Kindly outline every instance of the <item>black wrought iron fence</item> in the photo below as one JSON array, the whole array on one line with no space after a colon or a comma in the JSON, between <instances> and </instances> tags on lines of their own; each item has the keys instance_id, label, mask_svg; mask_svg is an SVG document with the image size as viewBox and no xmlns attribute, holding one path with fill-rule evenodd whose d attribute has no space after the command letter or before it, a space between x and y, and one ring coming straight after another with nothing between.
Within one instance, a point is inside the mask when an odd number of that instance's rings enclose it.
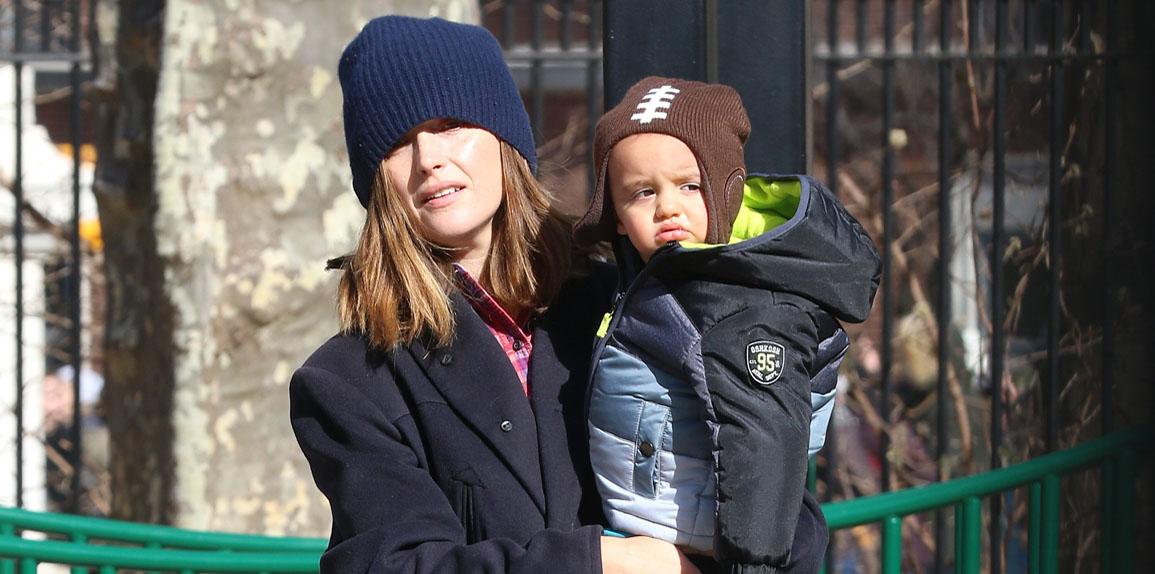
<instances>
[{"instance_id":1,"label":"black wrought iron fence","mask_svg":"<svg viewBox=\"0 0 1155 574\"><path fill-rule=\"evenodd\" d=\"M1117 408L1118 330L1127 327L1126 316L1149 313L1121 282L1118 253L1146 248L1119 240L1127 189L1118 186L1119 77L1149 69L1153 57L1120 29L1126 3L1049 0L828 0L811 4L815 171L856 211L883 249L883 281L874 321L856 334L856 368L848 372L852 389L845 404L863 425L840 425L834 440L869 446L866 465L860 448L828 448L822 463L826 498L851 497L986 470L1069 446L1134 421L1134 410ZM990 572L1017 569L1027 529L1017 510L1026 505L1026 494L991 498L987 517ZM1089 488L1087 500L1071 500L1069 520L1088 525L1066 529L1064 550L1073 563L1084 558L1087 537L1095 537L1097 497ZM941 514L908 525L908 536L934 531L923 551L942 572L948 517ZM832 552L864 547L863 540L840 537ZM916 568L928 566L914 547L906 562ZM1103 552L1101 566L1109 572L1110 557Z\"/></svg>"},{"instance_id":2,"label":"black wrought iron fence","mask_svg":"<svg viewBox=\"0 0 1155 574\"><path fill-rule=\"evenodd\" d=\"M12 77L1 80L11 87L10 109L13 123L2 129L11 131L13 148L3 150L11 170L0 184L11 197L13 208L10 217L3 220L9 228L3 256L14 269L14 281L12 303L12 347L14 358L12 372L2 373L7 384L3 404L10 405L13 423L15 436L8 459L15 464L3 472L11 473L13 502L23 506L26 491L24 439L30 430L25 428L29 361L36 358L72 365L71 421L63 425L69 430L59 439L60 449L48 452L59 466L73 469L67 480L65 508L77 509L82 448L80 431L81 315L80 179L82 142L81 79L91 61L82 38L89 25L92 3L80 0L9 0L0 4L0 63L10 66ZM65 123L72 161L70 188L71 221L60 225L27 201L26 183L29 170L44 169L44 165L31 165L25 138L31 124L25 110L36 101L36 94L27 93L27 69L36 68L38 76L62 78L64 85L55 99L67 102L53 107L64 115L57 123ZM29 233L47 236L54 244L49 248L67 269L64 280L58 283L65 291L53 302L60 315L48 317L63 335L56 344L58 352L34 356L25 337L26 301L31 286L25 276ZM30 230L26 221L36 224Z\"/></svg>"},{"instance_id":3,"label":"black wrought iron fence","mask_svg":"<svg viewBox=\"0 0 1155 574\"><path fill-rule=\"evenodd\" d=\"M482 22L500 41L514 77L522 91L534 130L541 160L540 177L556 194L567 212L576 213L583 209L585 200L592 189L592 163L589 159L594 125L602 110L602 0L481 0Z\"/></svg>"}]
</instances>

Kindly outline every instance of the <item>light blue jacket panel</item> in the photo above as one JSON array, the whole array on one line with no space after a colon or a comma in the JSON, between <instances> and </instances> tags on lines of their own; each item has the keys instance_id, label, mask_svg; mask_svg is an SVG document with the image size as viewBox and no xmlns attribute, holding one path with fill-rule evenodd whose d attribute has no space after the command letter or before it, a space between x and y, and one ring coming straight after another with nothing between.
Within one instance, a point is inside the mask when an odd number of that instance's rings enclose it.
<instances>
[{"instance_id":1,"label":"light blue jacket panel","mask_svg":"<svg viewBox=\"0 0 1155 574\"><path fill-rule=\"evenodd\" d=\"M599 385L590 397L591 421L603 421L605 425L591 424L591 458L598 461L596 479L608 520L615 530L647 535L681 545L705 550L712 548L716 485L709 427L700 415L700 400L684 382L659 369L652 369L636 357L611 346L603 356L603 376L622 381L624 385Z\"/></svg>"},{"instance_id":2,"label":"light blue jacket panel","mask_svg":"<svg viewBox=\"0 0 1155 574\"><path fill-rule=\"evenodd\" d=\"M704 550L712 548L715 499L712 432L705 409L709 404L700 350L701 334L671 295L658 282L645 284L632 295L629 312L621 315L612 338L595 366L589 402L591 456L603 507L612 529L649 536Z\"/></svg>"}]
</instances>

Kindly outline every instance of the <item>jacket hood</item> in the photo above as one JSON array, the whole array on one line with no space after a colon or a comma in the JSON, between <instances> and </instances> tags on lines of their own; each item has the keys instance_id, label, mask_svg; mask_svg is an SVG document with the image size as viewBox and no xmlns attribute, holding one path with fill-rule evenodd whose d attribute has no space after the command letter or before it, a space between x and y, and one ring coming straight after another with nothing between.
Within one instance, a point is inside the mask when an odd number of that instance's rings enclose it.
<instances>
[{"instance_id":1,"label":"jacket hood","mask_svg":"<svg viewBox=\"0 0 1155 574\"><path fill-rule=\"evenodd\" d=\"M700 279L795 294L810 300L841 321L861 323L869 314L881 275L879 255L871 238L827 188L808 176L751 175L747 180L741 209L735 221L730 243L725 245L696 244L685 242L662 248L650 261L652 275L667 281ZM627 240L620 238L616 249L625 274L630 276L629 268L641 262Z\"/></svg>"}]
</instances>

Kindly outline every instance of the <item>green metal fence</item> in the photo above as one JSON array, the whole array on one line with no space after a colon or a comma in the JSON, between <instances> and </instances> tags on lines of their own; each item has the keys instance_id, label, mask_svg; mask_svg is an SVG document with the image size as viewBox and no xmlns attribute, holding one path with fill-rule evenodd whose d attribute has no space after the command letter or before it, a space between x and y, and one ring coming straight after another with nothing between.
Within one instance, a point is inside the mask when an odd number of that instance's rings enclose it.
<instances>
[{"instance_id":1,"label":"green metal fence","mask_svg":"<svg viewBox=\"0 0 1155 574\"><path fill-rule=\"evenodd\" d=\"M88 572L89 567L96 567L100 574L109 574L125 569L188 573L232 572L255 573L314 573L318 571L318 553L268 552L244 552L164 549L135 547L100 546L88 543L47 540L31 540L13 537L0 536L0 556L8 556L16 559L0 563L0 574L35 574L40 563L72 565L74 574Z\"/></svg>"},{"instance_id":2,"label":"green metal fence","mask_svg":"<svg viewBox=\"0 0 1155 574\"><path fill-rule=\"evenodd\" d=\"M91 517L30 511L12 508L0 508L0 535L10 535L13 530L34 531L59 535L78 542L93 541L115 542L121 544L136 544L152 548L165 548L195 550L222 550L252 552L287 552L320 553L325 547L325 540L312 538L277 537L200 531Z\"/></svg>"},{"instance_id":3,"label":"green metal fence","mask_svg":"<svg viewBox=\"0 0 1155 574\"><path fill-rule=\"evenodd\" d=\"M1134 501L1137 453L1148 445L1153 434L1151 427L1141 427L1110 435L1073 448L1042 456L1027 462L964 478L858 499L824 504L823 509L831 531L872 523L882 525L882 573L887 574L900 572L902 561L902 517L943 508L953 508L955 513L955 572L975 574L981 571L983 499L1022 487L1028 487L1030 492L1028 557L1029 572L1050 574L1058 571L1060 510L1060 478L1099 464L1103 502L1101 572L1128 573L1133 572L1134 540Z\"/></svg>"},{"instance_id":4,"label":"green metal fence","mask_svg":"<svg viewBox=\"0 0 1155 574\"><path fill-rule=\"evenodd\" d=\"M825 504L823 508L831 531L867 524L882 524L883 537L881 561L883 573L898 573L902 566L902 517L943 508L955 509L955 571L967 574L978 573L981 568L983 499L1022 487L1029 488L1029 573L1052 573L1058 571L1060 510L1060 478L1096 465L1100 469L1103 501L1101 572L1134 572L1134 497L1139 454L1155 434L1149 426L1117 433L1065 451L1049 454L1024 463L970 477L859 499ZM320 539L271 537L194 531L92 518L0 508L0 574L33 574L41 562L73 566L74 573L96 568L102 574L128 569L174 572L242 572L289 573L316 572L325 542ZM17 532L41 532L67 540L18 538Z\"/></svg>"},{"instance_id":5,"label":"green metal fence","mask_svg":"<svg viewBox=\"0 0 1155 574\"><path fill-rule=\"evenodd\" d=\"M129 569L188 573L197 572L246 572L283 573L318 572L318 557L325 547L325 540L313 538L274 537L199 531L81 516L35 512L11 508L0 508L0 574L34 574L39 563L51 563L75 566L74 572L87 572L89 567L96 567L103 574ZM56 539L31 539L14 536L17 531L39 533Z\"/></svg>"}]
</instances>

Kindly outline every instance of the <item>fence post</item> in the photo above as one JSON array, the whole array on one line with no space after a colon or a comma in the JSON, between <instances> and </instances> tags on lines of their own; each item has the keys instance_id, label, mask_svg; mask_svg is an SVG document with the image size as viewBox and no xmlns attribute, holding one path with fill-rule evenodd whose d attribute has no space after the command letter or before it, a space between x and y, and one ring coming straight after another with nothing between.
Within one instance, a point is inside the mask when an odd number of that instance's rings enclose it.
<instances>
[{"instance_id":1,"label":"fence post","mask_svg":"<svg viewBox=\"0 0 1155 574\"><path fill-rule=\"evenodd\" d=\"M1060 478L1053 473L1044 477L1042 484L1042 498L1043 510L1040 541L1040 571L1044 574L1055 574L1058 570L1058 565L1060 514Z\"/></svg>"},{"instance_id":2,"label":"fence post","mask_svg":"<svg viewBox=\"0 0 1155 574\"><path fill-rule=\"evenodd\" d=\"M961 530L961 546L956 549L956 562L961 564L961 568L956 566L956 570L962 574L979 574L982 553L981 544L982 514L982 500L974 495L966 498L961 505L961 521L956 522L956 528Z\"/></svg>"},{"instance_id":3,"label":"fence post","mask_svg":"<svg viewBox=\"0 0 1155 574\"><path fill-rule=\"evenodd\" d=\"M632 0L628 2L606 2L604 6L603 52L605 107L609 108L618 103L630 86L646 76L657 75L704 81L706 76L705 0L695 0L671 2L664 0Z\"/></svg>"},{"instance_id":4,"label":"fence post","mask_svg":"<svg viewBox=\"0 0 1155 574\"><path fill-rule=\"evenodd\" d=\"M893 515L886 518L883 522L883 531L882 570L884 574L899 574L901 570L902 548L902 517L898 515Z\"/></svg>"},{"instance_id":5,"label":"fence post","mask_svg":"<svg viewBox=\"0 0 1155 574\"><path fill-rule=\"evenodd\" d=\"M0 558L0 574L14 574L16 565L15 559L4 558ZM14 525L9 523L2 523L0 526L0 536L9 537L14 537L16 532Z\"/></svg>"},{"instance_id":6,"label":"fence post","mask_svg":"<svg viewBox=\"0 0 1155 574\"><path fill-rule=\"evenodd\" d=\"M605 106L616 105L629 86L645 76L657 75L728 84L740 93L753 125L745 156L749 173L800 173L808 171L809 126L807 12L806 0L709 0L632 0L628 2L606 2L604 13L604 66Z\"/></svg>"},{"instance_id":7,"label":"fence post","mask_svg":"<svg viewBox=\"0 0 1155 574\"><path fill-rule=\"evenodd\" d=\"M1029 507L1028 518L1029 522L1028 535L1028 574L1037 574L1041 573L1040 556L1042 517L1042 484L1037 481L1032 483L1029 488Z\"/></svg>"},{"instance_id":8,"label":"fence post","mask_svg":"<svg viewBox=\"0 0 1155 574\"><path fill-rule=\"evenodd\" d=\"M1101 547L1101 552L1111 554L1115 557L1114 571L1123 574L1131 574L1134 570L1134 544L1136 528L1135 518L1136 456L1133 450L1128 449L1114 459L1114 477L1116 482L1113 499L1115 505L1114 512L1114 539L1112 547Z\"/></svg>"},{"instance_id":9,"label":"fence post","mask_svg":"<svg viewBox=\"0 0 1155 574\"><path fill-rule=\"evenodd\" d=\"M1114 565L1115 556L1113 552L1117 533L1115 513L1118 509L1115 489L1118 485L1115 477L1116 471L1117 458L1108 458L1099 464L1100 476L1101 517L1099 521L1100 527L1100 568L1102 572L1116 572Z\"/></svg>"},{"instance_id":10,"label":"fence post","mask_svg":"<svg viewBox=\"0 0 1155 574\"><path fill-rule=\"evenodd\" d=\"M718 2L717 26L718 48L718 81L735 87L741 94L752 123L752 133L746 147L747 168L749 173L804 173L809 171L810 130L808 64L809 59L808 22L808 3L804 0L726 0Z\"/></svg>"}]
</instances>

